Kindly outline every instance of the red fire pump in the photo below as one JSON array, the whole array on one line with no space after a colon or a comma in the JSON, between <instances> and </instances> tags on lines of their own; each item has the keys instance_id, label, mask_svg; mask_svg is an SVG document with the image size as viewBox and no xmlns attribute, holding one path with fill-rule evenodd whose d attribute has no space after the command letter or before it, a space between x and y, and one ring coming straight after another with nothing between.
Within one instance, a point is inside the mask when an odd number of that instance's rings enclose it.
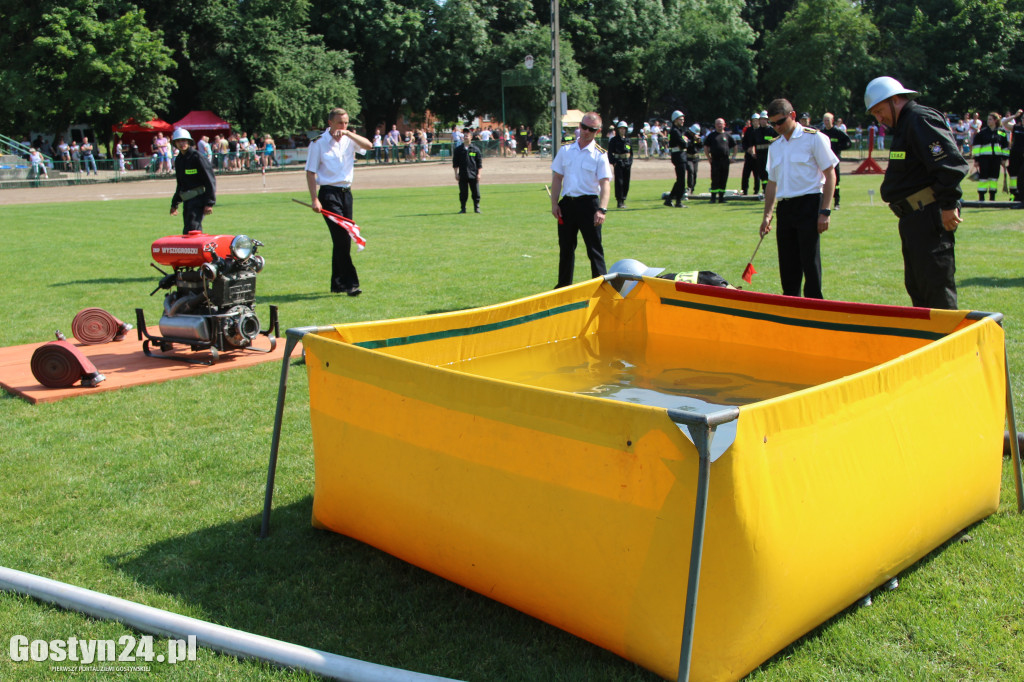
<instances>
[{"instance_id":1,"label":"red fire pump","mask_svg":"<svg viewBox=\"0 0 1024 682\"><path fill-rule=\"evenodd\" d=\"M143 310L136 309L138 334L147 357L162 357L200 364L214 364L220 352L233 350L274 351L278 333L277 306L270 306L270 325L264 331L254 311L256 276L264 267L264 258L256 253L262 243L245 235L209 235L196 230L182 236L167 236L152 243L152 257L158 263L174 269L169 273L151 263L163 276L150 296L162 289L172 290L165 295L163 312L159 324L160 336L152 336L146 327ZM153 354L150 349L151 342L165 353L171 351L173 344L185 345L194 350L210 349L212 358L208 361L191 359L183 356ZM256 347L252 344L260 334L269 338L269 348Z\"/></svg>"}]
</instances>

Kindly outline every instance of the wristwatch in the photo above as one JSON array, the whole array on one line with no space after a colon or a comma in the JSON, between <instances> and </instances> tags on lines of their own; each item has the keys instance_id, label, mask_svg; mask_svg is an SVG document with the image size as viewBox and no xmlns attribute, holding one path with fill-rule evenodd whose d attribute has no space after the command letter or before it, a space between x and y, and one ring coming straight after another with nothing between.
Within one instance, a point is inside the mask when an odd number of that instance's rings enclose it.
<instances>
[{"instance_id":1,"label":"wristwatch","mask_svg":"<svg viewBox=\"0 0 1024 682\"><path fill-rule=\"evenodd\" d=\"M831 214L831 210L829 209L819 209L818 213L821 215L826 216L830 216Z\"/></svg>"},{"instance_id":2,"label":"wristwatch","mask_svg":"<svg viewBox=\"0 0 1024 682\"><path fill-rule=\"evenodd\" d=\"M607 213L607 209L598 207L600 208L597 208L597 211L603 214L605 214Z\"/></svg>"}]
</instances>

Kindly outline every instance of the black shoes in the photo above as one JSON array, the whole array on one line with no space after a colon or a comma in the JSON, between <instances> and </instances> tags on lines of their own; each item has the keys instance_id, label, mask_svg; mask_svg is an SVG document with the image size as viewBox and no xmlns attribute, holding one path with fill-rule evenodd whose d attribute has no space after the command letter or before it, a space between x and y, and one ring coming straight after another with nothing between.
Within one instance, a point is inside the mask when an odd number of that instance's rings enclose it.
<instances>
[{"instance_id":1,"label":"black shoes","mask_svg":"<svg viewBox=\"0 0 1024 682\"><path fill-rule=\"evenodd\" d=\"M664 201L664 205L668 207L672 207L673 205L671 199L667 199Z\"/></svg>"},{"instance_id":2,"label":"black shoes","mask_svg":"<svg viewBox=\"0 0 1024 682\"><path fill-rule=\"evenodd\" d=\"M481 211L479 207L475 207L473 212L478 214L482 212Z\"/></svg>"},{"instance_id":3,"label":"black shoes","mask_svg":"<svg viewBox=\"0 0 1024 682\"><path fill-rule=\"evenodd\" d=\"M459 214L465 214L466 212L466 210L464 206L459 212Z\"/></svg>"}]
</instances>

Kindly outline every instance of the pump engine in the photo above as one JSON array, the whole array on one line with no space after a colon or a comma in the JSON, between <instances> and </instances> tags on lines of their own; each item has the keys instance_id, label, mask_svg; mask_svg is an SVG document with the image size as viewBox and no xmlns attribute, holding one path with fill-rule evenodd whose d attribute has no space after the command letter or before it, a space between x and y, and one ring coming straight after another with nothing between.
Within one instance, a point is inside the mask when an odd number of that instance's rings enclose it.
<instances>
[{"instance_id":1,"label":"pump engine","mask_svg":"<svg viewBox=\"0 0 1024 682\"><path fill-rule=\"evenodd\" d=\"M209 235L199 231L192 231L183 236L167 236L152 243L152 256L155 262L173 269L168 273L155 264L150 264L163 275L152 295L163 289L167 290L159 323L160 336L152 336L146 327L143 310L136 308L139 339L144 340L143 349L147 356L168 358L203 364L214 364L220 352L234 350L274 351L278 334L277 307L270 305L270 325L264 331L254 311L257 274L264 268L265 260L256 253L262 243L245 235ZM187 346L194 350L210 349L212 360L206 361L171 355L155 355L150 349L151 342L167 353L175 343ZM256 347L253 342L261 335L269 337L269 348Z\"/></svg>"}]
</instances>

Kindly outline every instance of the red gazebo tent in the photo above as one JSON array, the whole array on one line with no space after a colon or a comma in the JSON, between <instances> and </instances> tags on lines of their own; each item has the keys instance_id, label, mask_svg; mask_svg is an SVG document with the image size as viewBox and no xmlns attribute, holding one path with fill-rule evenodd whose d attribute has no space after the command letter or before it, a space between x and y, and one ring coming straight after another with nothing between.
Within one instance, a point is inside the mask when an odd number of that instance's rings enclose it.
<instances>
[{"instance_id":1,"label":"red gazebo tent","mask_svg":"<svg viewBox=\"0 0 1024 682\"><path fill-rule=\"evenodd\" d=\"M123 144L126 148L134 141L142 154L147 155L151 152L151 144L157 133L162 132L168 137L173 131L175 127L159 118L143 123L137 123L132 117L125 122L111 127L113 134L121 138Z\"/></svg>"},{"instance_id":2,"label":"red gazebo tent","mask_svg":"<svg viewBox=\"0 0 1024 682\"><path fill-rule=\"evenodd\" d=\"M231 131L231 125L209 110L196 110L189 113L183 118L173 124L173 128L184 128L189 131L193 138L198 140L198 135L208 135L212 138L216 133L226 137Z\"/></svg>"}]
</instances>

